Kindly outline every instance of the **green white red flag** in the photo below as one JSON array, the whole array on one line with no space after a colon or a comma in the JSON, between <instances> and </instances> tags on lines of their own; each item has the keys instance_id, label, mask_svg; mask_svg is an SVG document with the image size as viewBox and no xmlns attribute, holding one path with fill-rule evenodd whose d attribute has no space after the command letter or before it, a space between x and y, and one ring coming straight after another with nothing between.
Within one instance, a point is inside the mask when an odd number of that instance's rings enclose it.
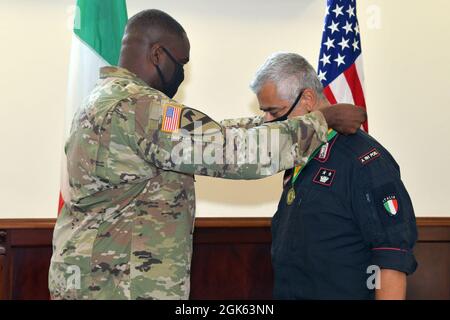
<instances>
[{"instance_id":1,"label":"green white red flag","mask_svg":"<svg viewBox=\"0 0 450 320\"><path fill-rule=\"evenodd\" d=\"M126 23L128 19L126 1L124 0L78 0L76 8L73 31L69 73L67 106L66 108L64 141L68 138L72 121L74 116L78 109L82 106L84 101L94 87L99 75L99 69L104 66L109 65L118 65L121 43ZM64 153L61 178L61 190L58 210L58 214L65 202L69 199L68 186L68 177L66 163L66 158Z\"/></svg>"}]
</instances>

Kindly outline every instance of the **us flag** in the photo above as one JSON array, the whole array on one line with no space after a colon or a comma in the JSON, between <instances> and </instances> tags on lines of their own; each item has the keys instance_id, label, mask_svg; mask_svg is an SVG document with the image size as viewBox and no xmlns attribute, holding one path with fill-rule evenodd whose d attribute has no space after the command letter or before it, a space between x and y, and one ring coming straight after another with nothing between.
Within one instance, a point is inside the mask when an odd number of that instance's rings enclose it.
<instances>
[{"instance_id":1,"label":"us flag","mask_svg":"<svg viewBox=\"0 0 450 320\"><path fill-rule=\"evenodd\" d=\"M163 118L162 131L167 132L173 132L177 130L178 129L180 117L181 109L177 107L173 106L166 106Z\"/></svg>"},{"instance_id":2,"label":"us flag","mask_svg":"<svg viewBox=\"0 0 450 320\"><path fill-rule=\"evenodd\" d=\"M348 103L357 105L366 109L366 105L364 93L364 79L362 57L360 33L356 10L356 0L327 0L327 11L326 15L319 60L318 75L324 87L324 93L330 103ZM364 131L368 132L368 122L363 124Z\"/></svg>"}]
</instances>

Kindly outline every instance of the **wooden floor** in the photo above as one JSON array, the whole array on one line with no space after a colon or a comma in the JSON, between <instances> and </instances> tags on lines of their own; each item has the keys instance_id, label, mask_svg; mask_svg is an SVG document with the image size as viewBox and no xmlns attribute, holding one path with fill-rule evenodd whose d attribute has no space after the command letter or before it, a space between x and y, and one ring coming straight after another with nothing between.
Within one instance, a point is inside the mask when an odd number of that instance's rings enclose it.
<instances>
[{"instance_id":1,"label":"wooden floor","mask_svg":"<svg viewBox=\"0 0 450 320\"><path fill-rule=\"evenodd\" d=\"M255 219L241 218L199 218L196 223L191 281L191 299L270 299L273 279L270 258L270 219L262 218ZM48 268L51 255L51 243L54 220L38 219L40 220L0 220L0 299L49 299L47 286ZM408 299L450 299L450 218L418 218L419 240L415 252L419 265L415 274L408 278Z\"/></svg>"}]
</instances>

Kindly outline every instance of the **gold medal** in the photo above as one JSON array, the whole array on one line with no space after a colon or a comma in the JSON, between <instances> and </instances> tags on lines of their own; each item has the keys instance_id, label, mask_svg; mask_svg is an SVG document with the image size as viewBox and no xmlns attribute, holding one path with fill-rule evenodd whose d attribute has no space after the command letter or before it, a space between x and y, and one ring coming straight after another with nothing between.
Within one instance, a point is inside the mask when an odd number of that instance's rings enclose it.
<instances>
[{"instance_id":1,"label":"gold medal","mask_svg":"<svg viewBox=\"0 0 450 320\"><path fill-rule=\"evenodd\" d=\"M294 188L292 187L291 187L287 194L287 195L286 199L287 205L291 205L292 204L294 200L296 195L295 192Z\"/></svg>"}]
</instances>

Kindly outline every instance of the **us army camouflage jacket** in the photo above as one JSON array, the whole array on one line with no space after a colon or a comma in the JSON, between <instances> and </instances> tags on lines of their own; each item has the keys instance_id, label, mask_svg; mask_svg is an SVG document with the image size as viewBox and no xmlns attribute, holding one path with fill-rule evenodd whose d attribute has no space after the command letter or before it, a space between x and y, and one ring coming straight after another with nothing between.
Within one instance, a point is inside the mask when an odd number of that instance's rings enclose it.
<instances>
[{"instance_id":1,"label":"us army camouflage jacket","mask_svg":"<svg viewBox=\"0 0 450 320\"><path fill-rule=\"evenodd\" d=\"M194 175L203 175L231 179L259 179L306 162L311 153L326 140L327 125L321 113L313 113L307 116L277 123L264 124L261 117L228 120L218 123L199 111L182 105L149 86L127 70L115 67L106 67L101 70L100 79L85 105L75 117L66 147L70 194L57 221L54 233L53 253L49 275L49 286L53 299L187 299L189 295L192 238L195 210Z\"/></svg>"}]
</instances>

